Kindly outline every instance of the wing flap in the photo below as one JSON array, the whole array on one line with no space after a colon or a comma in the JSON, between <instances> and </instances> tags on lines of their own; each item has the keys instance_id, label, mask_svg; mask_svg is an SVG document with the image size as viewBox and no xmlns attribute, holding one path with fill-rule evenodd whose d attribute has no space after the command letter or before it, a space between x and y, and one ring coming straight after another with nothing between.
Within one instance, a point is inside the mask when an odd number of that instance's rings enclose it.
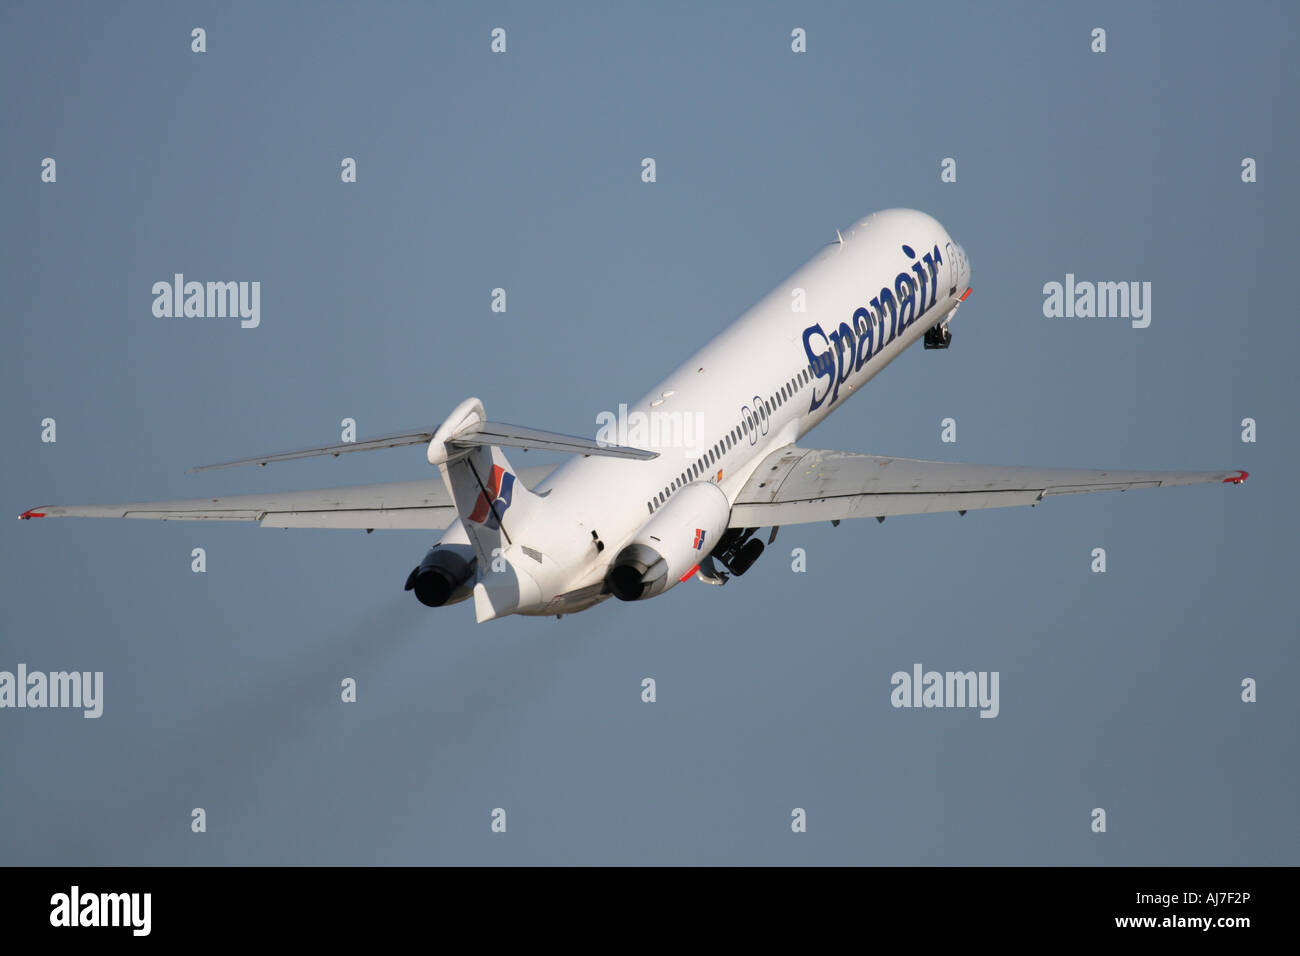
<instances>
[{"instance_id":1,"label":"wing flap","mask_svg":"<svg viewBox=\"0 0 1300 956\"><path fill-rule=\"evenodd\" d=\"M386 530L429 530L446 528L457 519L455 507L442 507L360 510L274 512L266 514L261 521L262 527L287 528L381 529Z\"/></svg>"},{"instance_id":2,"label":"wing flap","mask_svg":"<svg viewBox=\"0 0 1300 956\"><path fill-rule=\"evenodd\" d=\"M1034 504L1041 496L1035 491L981 493L886 495L849 495L826 498L780 502L737 504L733 506L730 527L747 528L872 517L881 518L900 515L972 510Z\"/></svg>"}]
</instances>

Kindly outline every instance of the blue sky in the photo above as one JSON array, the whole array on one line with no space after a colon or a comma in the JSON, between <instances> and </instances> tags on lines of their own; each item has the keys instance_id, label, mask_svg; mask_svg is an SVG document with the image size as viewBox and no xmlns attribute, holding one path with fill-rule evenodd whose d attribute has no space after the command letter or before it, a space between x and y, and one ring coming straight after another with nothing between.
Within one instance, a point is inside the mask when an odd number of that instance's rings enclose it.
<instances>
[{"instance_id":1,"label":"blue sky","mask_svg":"<svg viewBox=\"0 0 1300 956\"><path fill-rule=\"evenodd\" d=\"M904 205L935 214L971 255L975 293L953 324L952 350L908 353L806 439L804 446L1014 465L1250 470L1248 484L1054 500L1036 508L787 528L745 579L552 621L516 618L478 627L467 605L429 611L400 589L433 536L101 520L3 523L0 668L103 670L105 713L0 710L0 863L544 863L1295 864L1295 543L1296 397L1286 302L1294 266L1296 9L1278 4L970 5L763 4L739 11L685 4L615 10L579 5L9 4L0 13L2 244L7 346L0 354L7 507L184 497L419 478L430 472L418 448L189 476L191 465L335 440L345 416L367 435L440 421L465 396L480 396L493 419L594 434L597 413L634 399L859 216ZM889 676L913 666L1000 672L1001 714L892 709ZM150 288L173 275L262 282L262 324L154 318ZM1042 286L1065 277L1153 283L1152 324L1044 318ZM340 679L358 680L358 703L339 702ZM1108 573L1089 573L1092 548L1107 548ZM492 288L508 289L508 313L489 312ZM507 53L489 53L491 28L507 29ZM808 810L808 833L790 832L791 808ZM358 182L340 183L341 158L357 159ZM488 831L494 807L508 810L507 834ZM1258 703L1240 701L1242 678L1259 680ZM1092 808L1107 809L1108 833L1090 833ZM1092 28L1107 29L1107 53L1089 52ZM1242 157L1258 160L1258 183L1241 182ZM190 572L191 548L206 548L208 572ZM808 53L790 52L792 28L806 28ZM939 442L944 417L958 420L958 442ZM656 158L657 183L639 181L644 156ZM190 52L193 27L207 30L207 53ZM207 833L190 832L193 807L207 810ZM944 157L957 159L957 182L939 181ZM793 547L806 549L808 573L791 572ZM1258 421L1258 442L1240 441L1244 417ZM57 160L57 183L39 180L45 156ZM640 702L645 676L657 680L657 703ZM45 417L57 420L57 443L39 441Z\"/></svg>"}]
</instances>

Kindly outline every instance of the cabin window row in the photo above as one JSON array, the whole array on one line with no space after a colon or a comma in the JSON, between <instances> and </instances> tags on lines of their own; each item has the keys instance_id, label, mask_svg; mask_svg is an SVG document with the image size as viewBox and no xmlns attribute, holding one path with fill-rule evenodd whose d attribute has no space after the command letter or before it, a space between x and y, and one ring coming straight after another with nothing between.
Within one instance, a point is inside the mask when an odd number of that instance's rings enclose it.
<instances>
[{"instance_id":1,"label":"cabin window row","mask_svg":"<svg viewBox=\"0 0 1300 956\"><path fill-rule=\"evenodd\" d=\"M652 514L668 500L675 491L704 474L704 469L716 463L756 426L751 420L745 419L723 437L693 464L647 503L648 512ZM811 382L815 374L810 364L764 402L764 410L768 416L787 401L793 398L800 388Z\"/></svg>"}]
</instances>

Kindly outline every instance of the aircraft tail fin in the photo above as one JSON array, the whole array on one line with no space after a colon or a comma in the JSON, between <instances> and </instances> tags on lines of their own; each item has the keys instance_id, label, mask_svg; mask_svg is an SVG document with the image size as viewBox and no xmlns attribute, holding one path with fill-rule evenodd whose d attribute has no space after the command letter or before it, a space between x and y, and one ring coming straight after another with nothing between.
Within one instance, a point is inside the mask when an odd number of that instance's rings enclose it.
<instances>
[{"instance_id":1,"label":"aircraft tail fin","mask_svg":"<svg viewBox=\"0 0 1300 956\"><path fill-rule=\"evenodd\" d=\"M476 398L465 399L433 434L427 449L428 462L438 466L479 560L480 569L493 568L493 562L519 541L519 534L526 532L543 509L542 498L523 485L500 446L544 449L632 458L655 457L655 453L630 448L600 445L586 439L487 421L482 403Z\"/></svg>"},{"instance_id":2,"label":"aircraft tail fin","mask_svg":"<svg viewBox=\"0 0 1300 956\"><path fill-rule=\"evenodd\" d=\"M539 512L542 499L526 487L499 447L493 446L473 446L464 454L439 464L439 469L451 495L462 523L478 557L480 569L491 568L493 560L516 543L518 533L527 527Z\"/></svg>"}]
</instances>

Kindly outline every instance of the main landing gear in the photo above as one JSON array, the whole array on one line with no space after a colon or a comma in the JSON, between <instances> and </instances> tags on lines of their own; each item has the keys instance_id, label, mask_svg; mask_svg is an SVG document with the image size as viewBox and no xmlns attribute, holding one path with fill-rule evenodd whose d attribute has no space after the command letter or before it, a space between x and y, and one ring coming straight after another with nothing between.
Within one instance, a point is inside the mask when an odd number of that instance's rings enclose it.
<instances>
[{"instance_id":1,"label":"main landing gear","mask_svg":"<svg viewBox=\"0 0 1300 956\"><path fill-rule=\"evenodd\" d=\"M946 324L938 324L925 332L924 339L924 349L949 349L952 335Z\"/></svg>"},{"instance_id":2,"label":"main landing gear","mask_svg":"<svg viewBox=\"0 0 1300 956\"><path fill-rule=\"evenodd\" d=\"M755 562L765 549L762 541L752 536L759 528L731 528L726 531L711 555L700 563L699 577L707 583L718 585L725 584L729 577L727 573L716 569L715 561L723 565L732 575L739 576L744 574Z\"/></svg>"}]
</instances>

